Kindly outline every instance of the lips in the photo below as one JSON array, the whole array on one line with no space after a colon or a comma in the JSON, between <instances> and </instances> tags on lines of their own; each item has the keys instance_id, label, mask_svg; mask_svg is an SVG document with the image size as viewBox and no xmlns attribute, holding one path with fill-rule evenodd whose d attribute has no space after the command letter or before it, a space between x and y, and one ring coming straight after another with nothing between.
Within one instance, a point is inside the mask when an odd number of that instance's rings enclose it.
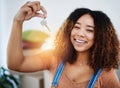
<instances>
[{"instance_id":1,"label":"lips","mask_svg":"<svg viewBox=\"0 0 120 88\"><path fill-rule=\"evenodd\" d=\"M87 41L79 39L74 38L76 39L74 39L75 44L79 45L83 45L87 43Z\"/></svg>"},{"instance_id":2,"label":"lips","mask_svg":"<svg viewBox=\"0 0 120 88\"><path fill-rule=\"evenodd\" d=\"M87 41L76 39L75 40L76 42L81 43L85 43Z\"/></svg>"}]
</instances>

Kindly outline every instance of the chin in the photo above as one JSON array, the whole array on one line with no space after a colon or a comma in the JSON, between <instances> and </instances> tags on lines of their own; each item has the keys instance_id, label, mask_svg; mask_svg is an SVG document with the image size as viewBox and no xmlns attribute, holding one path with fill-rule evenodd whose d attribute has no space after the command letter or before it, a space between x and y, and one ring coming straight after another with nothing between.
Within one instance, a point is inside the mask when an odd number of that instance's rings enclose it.
<instances>
[{"instance_id":1,"label":"chin","mask_svg":"<svg viewBox=\"0 0 120 88\"><path fill-rule=\"evenodd\" d=\"M75 48L76 51L80 53L89 52L89 49L83 48Z\"/></svg>"}]
</instances>

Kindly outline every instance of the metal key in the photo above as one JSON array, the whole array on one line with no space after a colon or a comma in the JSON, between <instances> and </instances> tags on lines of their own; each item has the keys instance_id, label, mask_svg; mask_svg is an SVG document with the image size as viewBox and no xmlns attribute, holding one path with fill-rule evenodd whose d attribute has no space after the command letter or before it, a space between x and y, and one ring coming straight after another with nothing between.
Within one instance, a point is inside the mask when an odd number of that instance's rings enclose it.
<instances>
[{"instance_id":1,"label":"metal key","mask_svg":"<svg viewBox=\"0 0 120 88\"><path fill-rule=\"evenodd\" d=\"M45 19L45 18L41 21L41 25L46 27L50 33L50 28L48 27L47 22Z\"/></svg>"}]
</instances>

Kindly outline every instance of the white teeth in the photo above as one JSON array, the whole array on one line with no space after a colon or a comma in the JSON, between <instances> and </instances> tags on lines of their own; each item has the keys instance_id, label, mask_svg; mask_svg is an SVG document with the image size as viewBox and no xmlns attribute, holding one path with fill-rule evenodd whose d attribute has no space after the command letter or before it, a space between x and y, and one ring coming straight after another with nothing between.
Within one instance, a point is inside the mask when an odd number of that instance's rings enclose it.
<instances>
[{"instance_id":1,"label":"white teeth","mask_svg":"<svg viewBox=\"0 0 120 88\"><path fill-rule=\"evenodd\" d=\"M85 41L76 39L76 42L83 43L85 43Z\"/></svg>"}]
</instances>

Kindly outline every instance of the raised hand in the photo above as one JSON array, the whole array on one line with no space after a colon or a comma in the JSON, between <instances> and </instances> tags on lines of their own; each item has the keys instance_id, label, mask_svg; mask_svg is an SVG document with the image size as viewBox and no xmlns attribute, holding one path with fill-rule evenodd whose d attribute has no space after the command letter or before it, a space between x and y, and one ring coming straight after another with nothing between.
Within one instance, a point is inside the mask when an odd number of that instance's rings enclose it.
<instances>
[{"instance_id":1,"label":"raised hand","mask_svg":"<svg viewBox=\"0 0 120 88\"><path fill-rule=\"evenodd\" d=\"M15 14L14 20L16 20L22 22L26 20L28 20L32 18L33 17L37 17L46 18L47 14L47 12L43 6L42 7L39 1L35 1L33 2L28 2L22 6L16 15Z\"/></svg>"}]
</instances>

